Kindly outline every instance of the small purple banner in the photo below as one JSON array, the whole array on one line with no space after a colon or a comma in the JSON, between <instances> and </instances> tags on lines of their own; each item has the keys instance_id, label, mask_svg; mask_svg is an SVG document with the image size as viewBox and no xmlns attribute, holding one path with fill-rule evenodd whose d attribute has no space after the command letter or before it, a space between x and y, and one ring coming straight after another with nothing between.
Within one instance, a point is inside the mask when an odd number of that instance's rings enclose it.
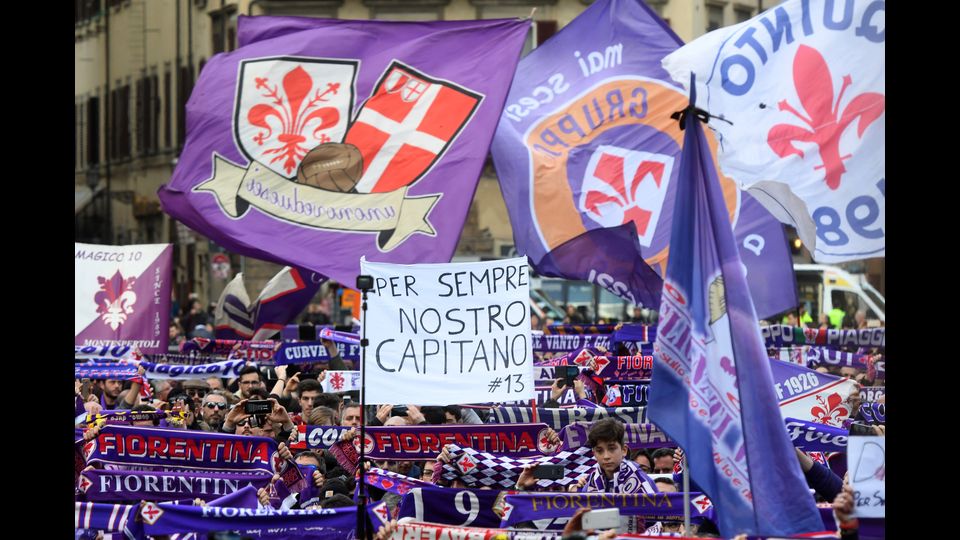
<instances>
[{"instance_id":1,"label":"small purple banner","mask_svg":"<svg viewBox=\"0 0 960 540\"><path fill-rule=\"evenodd\" d=\"M610 349L611 343L611 336L607 334L548 334L537 332L531 333L533 351L542 353L547 352L569 352L578 350L583 347L601 347L606 349Z\"/></svg>"},{"instance_id":2,"label":"small purple banner","mask_svg":"<svg viewBox=\"0 0 960 540\"><path fill-rule=\"evenodd\" d=\"M852 347L885 348L885 327L854 330L821 329L797 327L786 325L778 324L760 327L761 335L765 341L766 347L781 347L793 345L817 345L831 347Z\"/></svg>"},{"instance_id":3,"label":"small purple banner","mask_svg":"<svg viewBox=\"0 0 960 540\"><path fill-rule=\"evenodd\" d=\"M677 445L670 438L655 425L650 423L631 423L624 425L626 445L629 449L648 448L674 447ZM586 445L588 440L588 433L594 422L574 422L560 430L559 435L566 448L575 448Z\"/></svg>"},{"instance_id":4,"label":"small purple banner","mask_svg":"<svg viewBox=\"0 0 960 540\"><path fill-rule=\"evenodd\" d=\"M172 248L171 244L155 244L118 246L75 243L75 345L99 347L117 345L130 345L145 353L166 353L169 335L167 324L170 312Z\"/></svg>"}]
</instances>

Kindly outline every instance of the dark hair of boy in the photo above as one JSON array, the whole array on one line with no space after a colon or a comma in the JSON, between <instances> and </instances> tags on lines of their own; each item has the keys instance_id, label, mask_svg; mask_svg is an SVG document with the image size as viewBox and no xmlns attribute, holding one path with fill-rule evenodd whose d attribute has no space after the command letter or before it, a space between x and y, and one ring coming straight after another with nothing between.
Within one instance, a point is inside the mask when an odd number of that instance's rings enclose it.
<instances>
[{"instance_id":1,"label":"dark hair of boy","mask_svg":"<svg viewBox=\"0 0 960 540\"><path fill-rule=\"evenodd\" d=\"M590 430L588 434L588 447L593 448L604 442L614 442L621 445L625 445L625 429L623 423L612 418L606 418L596 422Z\"/></svg>"}]
</instances>

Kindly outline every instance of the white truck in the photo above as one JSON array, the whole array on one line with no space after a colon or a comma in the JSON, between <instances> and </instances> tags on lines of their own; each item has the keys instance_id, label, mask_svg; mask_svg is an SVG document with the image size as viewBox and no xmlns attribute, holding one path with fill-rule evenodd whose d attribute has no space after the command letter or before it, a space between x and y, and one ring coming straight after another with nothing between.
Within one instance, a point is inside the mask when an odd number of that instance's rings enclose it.
<instances>
[{"instance_id":1,"label":"white truck","mask_svg":"<svg viewBox=\"0 0 960 540\"><path fill-rule=\"evenodd\" d=\"M854 306L857 311L864 310L869 326L878 326L885 321L885 298L867 282L866 276L851 274L838 267L818 264L795 264L794 268L798 287L798 299L801 306L806 306L813 320L817 322L820 313L829 313L836 305L845 310L850 306Z\"/></svg>"}]
</instances>

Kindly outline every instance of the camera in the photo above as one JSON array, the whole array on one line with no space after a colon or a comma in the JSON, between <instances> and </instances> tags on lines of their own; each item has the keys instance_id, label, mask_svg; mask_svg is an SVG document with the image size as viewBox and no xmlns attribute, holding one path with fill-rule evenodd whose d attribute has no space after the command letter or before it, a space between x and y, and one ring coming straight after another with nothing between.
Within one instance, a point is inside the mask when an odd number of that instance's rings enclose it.
<instances>
[{"instance_id":1,"label":"camera","mask_svg":"<svg viewBox=\"0 0 960 540\"><path fill-rule=\"evenodd\" d=\"M356 288L361 291L371 291L374 287L374 277L367 275L358 275L356 279Z\"/></svg>"}]
</instances>

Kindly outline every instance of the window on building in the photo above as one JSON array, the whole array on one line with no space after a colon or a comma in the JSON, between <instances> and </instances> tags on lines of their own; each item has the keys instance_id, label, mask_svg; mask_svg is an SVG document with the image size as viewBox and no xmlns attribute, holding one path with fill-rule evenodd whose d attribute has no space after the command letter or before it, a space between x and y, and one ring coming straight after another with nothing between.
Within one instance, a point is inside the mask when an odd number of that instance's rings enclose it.
<instances>
[{"instance_id":1,"label":"window on building","mask_svg":"<svg viewBox=\"0 0 960 540\"><path fill-rule=\"evenodd\" d=\"M171 75L170 66L166 65L163 81L164 86L163 93L163 111L164 133L164 148L170 148L172 140L172 122L171 118L172 114L172 108L171 106L173 97L171 87Z\"/></svg>"},{"instance_id":2,"label":"window on building","mask_svg":"<svg viewBox=\"0 0 960 540\"><path fill-rule=\"evenodd\" d=\"M667 0L644 0L645 3L652 9L661 17L663 17L663 10L667 3Z\"/></svg>"},{"instance_id":3,"label":"window on building","mask_svg":"<svg viewBox=\"0 0 960 540\"><path fill-rule=\"evenodd\" d=\"M707 32L709 32L721 28L724 24L724 17L723 13L724 9L722 5L708 4L706 5L707 12Z\"/></svg>"},{"instance_id":4,"label":"window on building","mask_svg":"<svg viewBox=\"0 0 960 540\"><path fill-rule=\"evenodd\" d=\"M748 20L753 17L753 9L746 7L738 6L734 8L735 23L740 23Z\"/></svg>"},{"instance_id":5,"label":"window on building","mask_svg":"<svg viewBox=\"0 0 960 540\"><path fill-rule=\"evenodd\" d=\"M542 0L519 1L507 6L501 5L498 1L484 0L470 0L476 8L476 18L481 19L510 18L528 18L533 7L543 7L548 4ZM536 47L542 44L559 30L557 20L535 20L541 14L536 12L534 23L529 30L520 57L526 56Z\"/></svg>"},{"instance_id":6,"label":"window on building","mask_svg":"<svg viewBox=\"0 0 960 540\"><path fill-rule=\"evenodd\" d=\"M159 98L157 94L158 79L156 74L142 77L137 83L136 115L137 121L137 144L138 152L142 155L151 155L157 152L158 132Z\"/></svg>"},{"instance_id":7,"label":"window on building","mask_svg":"<svg viewBox=\"0 0 960 540\"><path fill-rule=\"evenodd\" d=\"M100 137L99 128L100 126L99 97L92 97L87 100L86 113L86 164L90 166L99 164L100 150L99 151Z\"/></svg>"},{"instance_id":8,"label":"window on building","mask_svg":"<svg viewBox=\"0 0 960 540\"><path fill-rule=\"evenodd\" d=\"M443 10L449 4L451 0L423 0L413 3L408 0L363 0L363 4L369 9L370 19L381 20L413 21L430 20L443 20Z\"/></svg>"},{"instance_id":9,"label":"window on building","mask_svg":"<svg viewBox=\"0 0 960 540\"><path fill-rule=\"evenodd\" d=\"M111 91L110 102L111 111L110 154L110 159L115 160L129 158L131 154L131 143L129 105L130 101L130 85L128 84Z\"/></svg>"},{"instance_id":10,"label":"window on building","mask_svg":"<svg viewBox=\"0 0 960 540\"><path fill-rule=\"evenodd\" d=\"M185 113L186 103L192 91L194 84L194 75L193 66L180 66L179 70L177 100L177 147L182 148L185 138Z\"/></svg>"},{"instance_id":11,"label":"window on building","mask_svg":"<svg viewBox=\"0 0 960 540\"><path fill-rule=\"evenodd\" d=\"M211 21L211 32L213 52L217 53L233 51L236 47L237 9L236 5L228 5L228 6L210 13Z\"/></svg>"},{"instance_id":12,"label":"window on building","mask_svg":"<svg viewBox=\"0 0 960 540\"><path fill-rule=\"evenodd\" d=\"M81 170L84 165L84 160L83 149L84 145L83 140L85 134L84 131L84 111L82 102L75 104L75 130L74 134L75 142L75 170Z\"/></svg>"}]
</instances>

